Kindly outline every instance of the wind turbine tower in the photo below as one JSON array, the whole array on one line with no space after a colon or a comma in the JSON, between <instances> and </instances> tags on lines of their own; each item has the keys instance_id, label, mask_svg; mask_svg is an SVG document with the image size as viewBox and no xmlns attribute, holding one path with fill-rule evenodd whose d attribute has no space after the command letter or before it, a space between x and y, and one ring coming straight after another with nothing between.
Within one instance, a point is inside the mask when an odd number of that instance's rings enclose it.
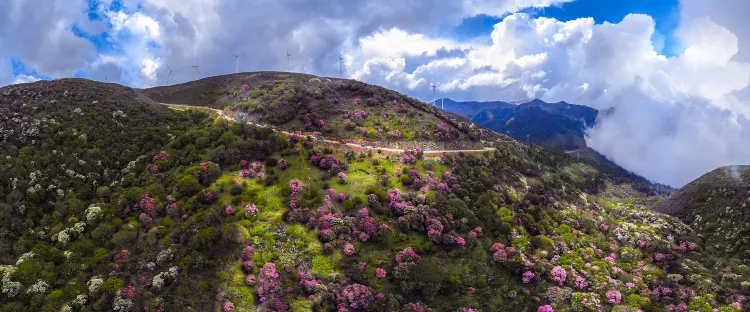
<instances>
[{"instance_id":1,"label":"wind turbine tower","mask_svg":"<svg viewBox=\"0 0 750 312\"><path fill-rule=\"evenodd\" d=\"M199 70L199 66L197 65L193 66L190 66L194 68L195 68L196 72L196 76L195 80L198 80Z\"/></svg>"},{"instance_id":2,"label":"wind turbine tower","mask_svg":"<svg viewBox=\"0 0 750 312\"><path fill-rule=\"evenodd\" d=\"M291 55L287 49L286 55L287 65L289 71L291 70L290 63L290 59Z\"/></svg>"},{"instance_id":3,"label":"wind turbine tower","mask_svg":"<svg viewBox=\"0 0 750 312\"><path fill-rule=\"evenodd\" d=\"M167 77L166 80L166 85L169 85L169 79L171 75L174 72L170 69L172 68L168 66L168 68L169 72Z\"/></svg>"},{"instance_id":4,"label":"wind turbine tower","mask_svg":"<svg viewBox=\"0 0 750 312\"><path fill-rule=\"evenodd\" d=\"M435 94L437 86L435 83L432 83L430 87L433 91L433 95L432 100L433 105L436 105L435 98Z\"/></svg>"},{"instance_id":5,"label":"wind turbine tower","mask_svg":"<svg viewBox=\"0 0 750 312\"><path fill-rule=\"evenodd\" d=\"M340 59L339 57L340 65L340 78L343 78L343 63L344 59L342 55L340 53Z\"/></svg>"},{"instance_id":6,"label":"wind turbine tower","mask_svg":"<svg viewBox=\"0 0 750 312\"><path fill-rule=\"evenodd\" d=\"M237 54L232 54L235 56L236 62L236 73L240 72L239 71L239 56L241 55Z\"/></svg>"}]
</instances>

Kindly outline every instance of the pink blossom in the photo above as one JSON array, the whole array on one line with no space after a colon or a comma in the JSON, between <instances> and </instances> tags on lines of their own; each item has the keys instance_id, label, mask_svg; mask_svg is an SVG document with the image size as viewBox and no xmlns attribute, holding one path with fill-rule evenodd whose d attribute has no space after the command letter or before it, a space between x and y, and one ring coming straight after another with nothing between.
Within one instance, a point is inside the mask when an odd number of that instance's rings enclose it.
<instances>
[{"instance_id":1,"label":"pink blossom","mask_svg":"<svg viewBox=\"0 0 750 312\"><path fill-rule=\"evenodd\" d=\"M230 301L225 301L222 307L223 312L233 312L235 311L235 307L233 303Z\"/></svg>"},{"instance_id":2,"label":"pink blossom","mask_svg":"<svg viewBox=\"0 0 750 312\"><path fill-rule=\"evenodd\" d=\"M351 244L348 243L344 246L343 250L345 255L349 256L353 255L356 251L355 247Z\"/></svg>"},{"instance_id":3,"label":"pink blossom","mask_svg":"<svg viewBox=\"0 0 750 312\"><path fill-rule=\"evenodd\" d=\"M614 289L613 289L606 292L606 297L608 298L608 302L612 304L619 304L621 300L622 297L620 292Z\"/></svg>"},{"instance_id":4,"label":"pink blossom","mask_svg":"<svg viewBox=\"0 0 750 312\"><path fill-rule=\"evenodd\" d=\"M535 275L533 272L529 271L525 271L522 276L522 280L524 284L526 284L530 282L535 276Z\"/></svg>"},{"instance_id":5,"label":"pink blossom","mask_svg":"<svg viewBox=\"0 0 750 312\"><path fill-rule=\"evenodd\" d=\"M455 243L461 246L464 246L465 244L466 243L464 238L460 237L454 237L453 239Z\"/></svg>"},{"instance_id":6,"label":"pink blossom","mask_svg":"<svg viewBox=\"0 0 750 312\"><path fill-rule=\"evenodd\" d=\"M384 269L380 268L377 268L376 271L376 277L381 278L385 278L387 274L387 273Z\"/></svg>"},{"instance_id":7,"label":"pink blossom","mask_svg":"<svg viewBox=\"0 0 750 312\"><path fill-rule=\"evenodd\" d=\"M554 309L549 305L543 305L545 306L540 306L537 311L538 312L554 312Z\"/></svg>"},{"instance_id":8,"label":"pink blossom","mask_svg":"<svg viewBox=\"0 0 750 312\"><path fill-rule=\"evenodd\" d=\"M130 299L135 298L136 294L136 292L135 288L131 285L130 285L121 291L121 296L124 298L128 298Z\"/></svg>"},{"instance_id":9,"label":"pink blossom","mask_svg":"<svg viewBox=\"0 0 750 312\"><path fill-rule=\"evenodd\" d=\"M553 277L553 279L561 285L565 282L567 276L567 272L562 267L558 266L557 266L552 269L551 273Z\"/></svg>"},{"instance_id":10,"label":"pink blossom","mask_svg":"<svg viewBox=\"0 0 750 312\"><path fill-rule=\"evenodd\" d=\"M225 209L225 213L228 215L231 215L233 212L233 210L231 206L227 206Z\"/></svg>"},{"instance_id":11,"label":"pink blossom","mask_svg":"<svg viewBox=\"0 0 750 312\"><path fill-rule=\"evenodd\" d=\"M341 183L342 182L343 182L347 180L347 175L343 172L339 172L338 175L337 175Z\"/></svg>"}]
</instances>

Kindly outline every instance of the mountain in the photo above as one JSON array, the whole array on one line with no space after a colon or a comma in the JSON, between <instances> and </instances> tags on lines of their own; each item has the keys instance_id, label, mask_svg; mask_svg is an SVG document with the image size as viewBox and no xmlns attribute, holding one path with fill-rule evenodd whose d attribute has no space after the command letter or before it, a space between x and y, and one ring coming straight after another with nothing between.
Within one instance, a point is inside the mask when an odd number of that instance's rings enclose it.
<instances>
[{"instance_id":1,"label":"mountain","mask_svg":"<svg viewBox=\"0 0 750 312\"><path fill-rule=\"evenodd\" d=\"M662 197L658 191L639 191L627 178L601 165L497 134L457 116L395 92L367 84L299 74L265 72L212 77L181 85L142 90L79 79L67 79L9 86L0 89L0 311L636 311L736 311L746 308L750 273L744 264L706 255L712 250L680 219L650 210ZM371 148L345 143L360 139L372 144L431 144L439 150ZM421 140L377 135L377 128L405 133ZM491 147L491 149L457 150L449 147ZM223 109L220 113L202 108L204 104Z\"/></svg>"},{"instance_id":2,"label":"mountain","mask_svg":"<svg viewBox=\"0 0 750 312\"><path fill-rule=\"evenodd\" d=\"M656 205L654 209L677 217L694 228L702 239L708 250L721 256L738 259L748 264L750 257L750 166L729 166L716 169L689 183L673 194Z\"/></svg>"},{"instance_id":3,"label":"mountain","mask_svg":"<svg viewBox=\"0 0 750 312\"><path fill-rule=\"evenodd\" d=\"M435 100L435 105L446 111L471 119L479 113L483 111L507 108L513 107L516 105L500 101L491 101L483 102L469 101L459 102L446 98Z\"/></svg>"},{"instance_id":4,"label":"mountain","mask_svg":"<svg viewBox=\"0 0 750 312\"><path fill-rule=\"evenodd\" d=\"M597 110L585 106L569 104L564 102L554 103L547 103L537 99L528 102L516 104L510 107L484 110L474 115L470 119L476 123L501 133L506 134L518 140L526 140L542 146L562 151L586 148L585 137L585 131L595 124L598 112Z\"/></svg>"}]
</instances>

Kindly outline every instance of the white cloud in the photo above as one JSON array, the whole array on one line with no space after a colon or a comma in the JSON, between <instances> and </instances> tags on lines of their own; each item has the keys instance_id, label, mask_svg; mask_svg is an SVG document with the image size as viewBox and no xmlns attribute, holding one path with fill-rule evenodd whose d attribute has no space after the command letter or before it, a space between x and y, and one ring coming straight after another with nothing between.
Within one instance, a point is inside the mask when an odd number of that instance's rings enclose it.
<instances>
[{"instance_id":1,"label":"white cloud","mask_svg":"<svg viewBox=\"0 0 750 312\"><path fill-rule=\"evenodd\" d=\"M40 78L34 76L23 74L16 76L13 82L13 84L27 83L34 82L41 80Z\"/></svg>"},{"instance_id":2,"label":"white cloud","mask_svg":"<svg viewBox=\"0 0 750 312\"><path fill-rule=\"evenodd\" d=\"M354 72L353 77L430 98L429 82L436 80L441 93L461 99L484 100L513 100L538 97L550 101L562 100L589 105L601 109L616 107L616 111L590 132L587 143L626 168L659 182L681 185L718 166L750 162L750 137L750 99L746 93L737 93L750 85L750 64L734 60L738 50L738 38L731 32L707 17L691 19L683 22L678 33L686 49L684 54L671 58L658 54L651 41L655 22L647 15L628 15L619 23L594 24L593 19L581 19L565 22L544 18L534 18L525 14L513 14L494 26L490 43L461 47L467 51L465 56L436 59L419 66L412 72L407 72L404 53L385 53L357 61L367 53L351 54L353 64L365 64ZM371 36L377 38L418 38L429 43L422 45L422 52L439 50L440 38L427 38L404 32L390 30ZM450 49L461 45L450 42L442 48ZM419 45L410 46L409 51L419 51Z\"/></svg>"}]
</instances>

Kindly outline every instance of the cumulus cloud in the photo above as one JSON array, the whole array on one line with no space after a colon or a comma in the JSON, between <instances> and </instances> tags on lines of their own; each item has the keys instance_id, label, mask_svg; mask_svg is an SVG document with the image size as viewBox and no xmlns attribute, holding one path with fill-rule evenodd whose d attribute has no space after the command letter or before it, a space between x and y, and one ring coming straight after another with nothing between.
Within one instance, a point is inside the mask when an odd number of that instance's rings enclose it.
<instances>
[{"instance_id":1,"label":"cumulus cloud","mask_svg":"<svg viewBox=\"0 0 750 312\"><path fill-rule=\"evenodd\" d=\"M587 143L624 167L655 181L679 186L718 166L750 162L750 146L744 143L750 141L750 103L747 91L750 80L750 64L738 58L740 40L735 34L706 15L683 20L677 34L685 48L684 54L670 58L658 54L651 39L654 33L654 21L647 15L628 15L619 23L594 24L593 19L586 18L565 22L547 18L535 18L526 14L513 14L495 26L488 44L463 45L455 43L445 43L442 48L452 49L459 46L466 51L465 55L434 60L407 72L406 60L410 54L432 54L442 47L427 43L404 51L396 49L370 57L353 54L363 64L354 71L353 78L377 83L430 99L429 83L436 80L440 93L459 99L484 100L510 100L540 98L550 101L564 100L603 109L615 107L614 113L602 119L588 135ZM390 30L371 36L383 42L400 37L411 38L411 34ZM418 37L421 41L440 42L440 38Z\"/></svg>"}]
</instances>

